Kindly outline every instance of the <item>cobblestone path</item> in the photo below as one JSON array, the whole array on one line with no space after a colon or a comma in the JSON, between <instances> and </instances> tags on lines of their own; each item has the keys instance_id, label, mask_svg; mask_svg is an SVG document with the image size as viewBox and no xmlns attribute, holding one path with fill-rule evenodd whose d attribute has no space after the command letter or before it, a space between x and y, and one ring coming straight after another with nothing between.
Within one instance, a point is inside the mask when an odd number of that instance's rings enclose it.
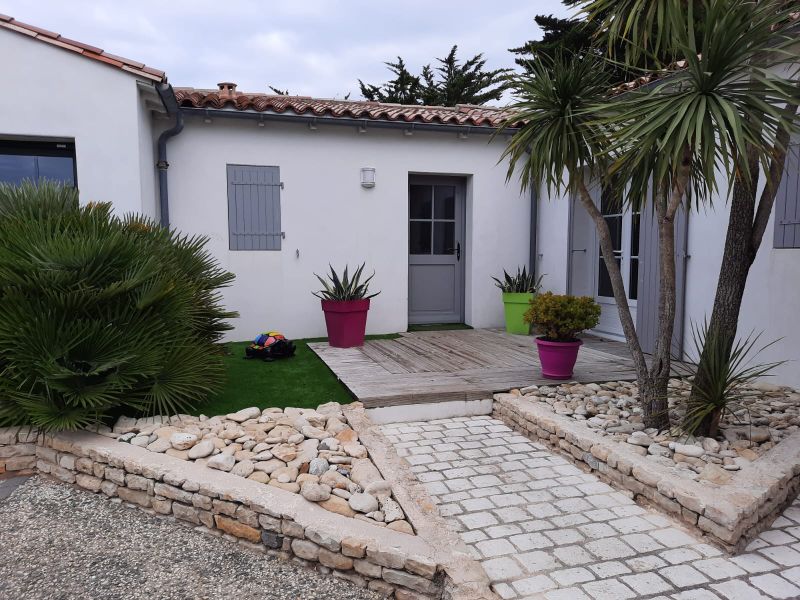
<instances>
[{"instance_id":1,"label":"cobblestone path","mask_svg":"<svg viewBox=\"0 0 800 600\"><path fill-rule=\"evenodd\" d=\"M585 474L561 456L516 433L501 422L486 416L385 425L381 429L439 505L440 512L456 529L489 575L494 590L502 599L591 600L621 600L635 598L685 600L755 600L800 598L800 500L791 506L740 555L732 558L684 530L679 523L657 512L639 506L591 474Z\"/></svg>"}]
</instances>

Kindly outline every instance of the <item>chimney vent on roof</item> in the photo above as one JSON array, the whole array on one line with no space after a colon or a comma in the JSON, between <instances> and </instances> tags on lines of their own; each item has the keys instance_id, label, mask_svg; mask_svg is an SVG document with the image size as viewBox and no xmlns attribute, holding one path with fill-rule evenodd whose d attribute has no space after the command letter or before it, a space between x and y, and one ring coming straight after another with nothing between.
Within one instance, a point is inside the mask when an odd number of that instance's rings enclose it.
<instances>
[{"instance_id":1,"label":"chimney vent on roof","mask_svg":"<svg viewBox=\"0 0 800 600\"><path fill-rule=\"evenodd\" d=\"M233 82L221 82L217 84L219 89L219 96L224 98L236 96L236 90L237 84Z\"/></svg>"}]
</instances>

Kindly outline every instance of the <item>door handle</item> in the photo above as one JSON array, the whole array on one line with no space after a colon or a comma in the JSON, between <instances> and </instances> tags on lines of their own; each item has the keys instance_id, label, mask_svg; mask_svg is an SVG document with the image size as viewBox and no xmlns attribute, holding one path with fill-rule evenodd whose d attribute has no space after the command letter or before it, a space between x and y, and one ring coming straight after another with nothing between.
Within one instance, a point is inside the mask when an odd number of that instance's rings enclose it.
<instances>
[{"instance_id":1,"label":"door handle","mask_svg":"<svg viewBox=\"0 0 800 600\"><path fill-rule=\"evenodd\" d=\"M457 261L460 261L461 251L461 247L460 242L458 242L455 248L447 248L445 251L449 253L455 251L455 256L456 254Z\"/></svg>"}]
</instances>

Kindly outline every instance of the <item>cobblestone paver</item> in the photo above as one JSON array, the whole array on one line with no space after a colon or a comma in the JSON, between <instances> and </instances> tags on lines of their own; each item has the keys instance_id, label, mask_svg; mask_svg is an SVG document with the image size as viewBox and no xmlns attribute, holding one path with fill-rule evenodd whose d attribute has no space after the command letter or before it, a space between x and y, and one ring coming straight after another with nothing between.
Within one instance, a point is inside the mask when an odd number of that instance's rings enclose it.
<instances>
[{"instance_id":1,"label":"cobblestone paver","mask_svg":"<svg viewBox=\"0 0 800 600\"><path fill-rule=\"evenodd\" d=\"M501 422L486 416L384 425L381 429L439 505L440 513L450 521L489 575L496 593L503 599L590 600L622 600L634 598L685 600L759 600L800 598L800 500L791 506L740 555L729 559L723 552L693 536L668 517L641 507L591 474L585 474L561 456L516 433Z\"/></svg>"}]
</instances>

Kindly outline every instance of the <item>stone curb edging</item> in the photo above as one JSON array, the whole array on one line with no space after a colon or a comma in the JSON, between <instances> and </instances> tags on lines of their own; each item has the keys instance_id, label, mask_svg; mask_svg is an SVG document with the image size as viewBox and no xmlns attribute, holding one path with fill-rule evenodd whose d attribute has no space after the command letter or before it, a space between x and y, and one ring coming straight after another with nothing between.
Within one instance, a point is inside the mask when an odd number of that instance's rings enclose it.
<instances>
[{"instance_id":1,"label":"stone curb edging","mask_svg":"<svg viewBox=\"0 0 800 600\"><path fill-rule=\"evenodd\" d=\"M480 563L473 558L462 539L439 514L437 506L403 459L398 456L394 447L369 419L363 406L359 402L342 407L345 417L364 445L368 448L371 458L385 479L392 482L393 493L418 535L432 546L447 575L446 596L447 600L499 600L499 596L491 590L489 578Z\"/></svg>"},{"instance_id":2,"label":"stone curb edging","mask_svg":"<svg viewBox=\"0 0 800 600\"><path fill-rule=\"evenodd\" d=\"M33 444L36 470L93 492L98 492L162 515L168 515L209 530L216 530L240 540L265 547L268 553L300 562L398 600L425 600L443 598L445 573L436 558L434 549L423 539L330 512L287 491L127 444L89 432L82 431L35 437L37 432L29 433L38 443L23 442L27 453ZM11 428L0 428L0 441L11 440ZM0 448L19 447L17 432L13 444L3 444Z\"/></svg>"},{"instance_id":3,"label":"stone curb edging","mask_svg":"<svg viewBox=\"0 0 800 600\"><path fill-rule=\"evenodd\" d=\"M36 465L36 443L38 435L37 430L26 427L10 427L8 428L0 428L0 474L11 473L23 475L32 473Z\"/></svg>"},{"instance_id":4,"label":"stone curb edging","mask_svg":"<svg viewBox=\"0 0 800 600\"><path fill-rule=\"evenodd\" d=\"M729 552L740 552L751 539L766 528L798 494L800 487L800 432L791 435L759 459L735 473L730 482L724 485L702 483L674 475L665 467L651 461L618 443L609 440L578 423L523 397L508 393L494 395L494 415L516 430L532 436L567 455L617 486L631 491L636 496L643 497L668 514L679 517L698 533Z\"/></svg>"}]
</instances>

